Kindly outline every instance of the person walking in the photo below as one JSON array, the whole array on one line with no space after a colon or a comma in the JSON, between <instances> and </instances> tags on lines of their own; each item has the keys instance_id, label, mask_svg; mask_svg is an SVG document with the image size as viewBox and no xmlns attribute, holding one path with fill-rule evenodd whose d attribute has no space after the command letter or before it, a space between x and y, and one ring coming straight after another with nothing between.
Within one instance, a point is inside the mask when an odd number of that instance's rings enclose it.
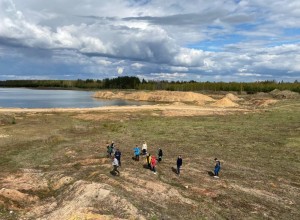
<instances>
[{"instance_id":1,"label":"person walking","mask_svg":"<svg viewBox=\"0 0 300 220\"><path fill-rule=\"evenodd\" d=\"M147 144L145 140L142 146L142 154L145 155L147 154Z\"/></svg>"},{"instance_id":2,"label":"person walking","mask_svg":"<svg viewBox=\"0 0 300 220\"><path fill-rule=\"evenodd\" d=\"M215 178L219 178L219 172L221 168L221 166L220 161L216 158L214 159L216 164L215 165L214 172L214 176Z\"/></svg>"},{"instance_id":3,"label":"person walking","mask_svg":"<svg viewBox=\"0 0 300 220\"><path fill-rule=\"evenodd\" d=\"M111 145L107 143L107 157L110 158L112 157L112 149Z\"/></svg>"},{"instance_id":4,"label":"person walking","mask_svg":"<svg viewBox=\"0 0 300 220\"><path fill-rule=\"evenodd\" d=\"M115 145L114 141L112 141L110 146L111 148L111 154L114 154L115 152Z\"/></svg>"},{"instance_id":5,"label":"person walking","mask_svg":"<svg viewBox=\"0 0 300 220\"><path fill-rule=\"evenodd\" d=\"M177 159L177 174L180 175L180 170L183 162L180 154Z\"/></svg>"},{"instance_id":6,"label":"person walking","mask_svg":"<svg viewBox=\"0 0 300 220\"><path fill-rule=\"evenodd\" d=\"M146 160L148 168L151 169L151 154L149 153L147 153Z\"/></svg>"},{"instance_id":7,"label":"person walking","mask_svg":"<svg viewBox=\"0 0 300 220\"><path fill-rule=\"evenodd\" d=\"M121 153L119 149L117 149L115 153L115 157L118 161L119 168L121 165Z\"/></svg>"},{"instance_id":8,"label":"person walking","mask_svg":"<svg viewBox=\"0 0 300 220\"><path fill-rule=\"evenodd\" d=\"M162 161L163 153L163 152L161 148L159 148L158 153L158 162L161 162Z\"/></svg>"},{"instance_id":9,"label":"person walking","mask_svg":"<svg viewBox=\"0 0 300 220\"><path fill-rule=\"evenodd\" d=\"M108 146L106 146L107 150L107 158L110 158L110 149L109 151L110 147L110 146L108 142L107 143L106 145Z\"/></svg>"},{"instance_id":10,"label":"person walking","mask_svg":"<svg viewBox=\"0 0 300 220\"><path fill-rule=\"evenodd\" d=\"M115 174L116 174L120 175L120 171L119 173L118 168L119 164L117 159L114 155L112 161L113 171L111 171Z\"/></svg>"},{"instance_id":11,"label":"person walking","mask_svg":"<svg viewBox=\"0 0 300 220\"><path fill-rule=\"evenodd\" d=\"M157 161L154 155L153 157L152 155L151 160L151 170L155 173L153 174L157 174L156 171L156 167Z\"/></svg>"},{"instance_id":12,"label":"person walking","mask_svg":"<svg viewBox=\"0 0 300 220\"><path fill-rule=\"evenodd\" d=\"M140 149L137 144L136 147L134 149L135 160L138 161L139 161L140 151Z\"/></svg>"}]
</instances>

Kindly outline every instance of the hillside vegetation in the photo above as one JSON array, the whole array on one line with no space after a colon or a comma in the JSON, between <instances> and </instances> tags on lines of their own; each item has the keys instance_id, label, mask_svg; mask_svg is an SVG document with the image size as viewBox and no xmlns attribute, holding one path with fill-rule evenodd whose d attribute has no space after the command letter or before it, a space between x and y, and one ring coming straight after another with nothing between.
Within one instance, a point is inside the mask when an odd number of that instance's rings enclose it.
<instances>
[{"instance_id":1,"label":"hillside vegetation","mask_svg":"<svg viewBox=\"0 0 300 220\"><path fill-rule=\"evenodd\" d=\"M74 89L123 89L146 90L188 91L216 92L225 91L230 91L239 92L240 94L245 93L270 92L276 89L283 91L284 90L288 90L300 93L300 84L297 80L293 82L260 81L256 82L207 82L185 81L165 81L141 80L137 77L124 76L115 78L102 80L98 79L74 80L12 80L0 81L0 87L19 87L42 88L51 88Z\"/></svg>"}]
</instances>

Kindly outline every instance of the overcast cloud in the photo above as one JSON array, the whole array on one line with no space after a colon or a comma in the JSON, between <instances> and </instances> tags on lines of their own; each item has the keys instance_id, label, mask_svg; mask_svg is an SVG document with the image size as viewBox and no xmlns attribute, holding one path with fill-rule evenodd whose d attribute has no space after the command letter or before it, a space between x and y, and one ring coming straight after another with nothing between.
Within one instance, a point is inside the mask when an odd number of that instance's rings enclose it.
<instances>
[{"instance_id":1,"label":"overcast cloud","mask_svg":"<svg viewBox=\"0 0 300 220\"><path fill-rule=\"evenodd\" d=\"M162 1L156 0L62 0L42 1L38 0L0 0L0 80L13 79L100 79L128 75L147 79L164 80L228 81L282 80L287 81L300 80L300 0L217 0L213 1L199 0L182 1L178 0Z\"/></svg>"}]
</instances>

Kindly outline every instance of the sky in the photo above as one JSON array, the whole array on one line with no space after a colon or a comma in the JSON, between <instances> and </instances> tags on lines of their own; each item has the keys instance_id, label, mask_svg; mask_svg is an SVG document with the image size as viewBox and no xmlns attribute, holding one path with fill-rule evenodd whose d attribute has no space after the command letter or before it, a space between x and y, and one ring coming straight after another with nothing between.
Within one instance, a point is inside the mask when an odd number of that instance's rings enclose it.
<instances>
[{"instance_id":1,"label":"sky","mask_svg":"<svg viewBox=\"0 0 300 220\"><path fill-rule=\"evenodd\" d=\"M29 79L95 79L114 78L120 76L136 76L141 79L150 80L188 81L192 80L201 81L248 82L270 80L292 82L300 79L300 0L179 0L53 0L49 1L35 0L0 0L0 80Z\"/></svg>"}]
</instances>

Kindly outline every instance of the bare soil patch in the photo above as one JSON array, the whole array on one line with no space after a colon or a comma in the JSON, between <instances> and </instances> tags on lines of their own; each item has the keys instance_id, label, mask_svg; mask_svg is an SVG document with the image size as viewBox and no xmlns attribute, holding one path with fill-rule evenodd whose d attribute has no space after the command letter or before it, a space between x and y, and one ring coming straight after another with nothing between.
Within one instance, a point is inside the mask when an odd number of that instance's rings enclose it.
<instances>
[{"instance_id":1,"label":"bare soil patch","mask_svg":"<svg viewBox=\"0 0 300 220\"><path fill-rule=\"evenodd\" d=\"M102 91L100 92L96 92L94 95L95 98L110 99L117 99L134 100L143 101L164 102L201 102L199 103L215 101L214 100L214 99L208 96L199 93L189 92L167 91L161 91L145 92L141 91L129 93L121 92L116 92L116 93L109 91Z\"/></svg>"},{"instance_id":2,"label":"bare soil patch","mask_svg":"<svg viewBox=\"0 0 300 220\"><path fill-rule=\"evenodd\" d=\"M234 102L230 99L226 97L225 97L221 99L212 104L211 105L211 106L222 107L237 107L240 105Z\"/></svg>"}]
</instances>

